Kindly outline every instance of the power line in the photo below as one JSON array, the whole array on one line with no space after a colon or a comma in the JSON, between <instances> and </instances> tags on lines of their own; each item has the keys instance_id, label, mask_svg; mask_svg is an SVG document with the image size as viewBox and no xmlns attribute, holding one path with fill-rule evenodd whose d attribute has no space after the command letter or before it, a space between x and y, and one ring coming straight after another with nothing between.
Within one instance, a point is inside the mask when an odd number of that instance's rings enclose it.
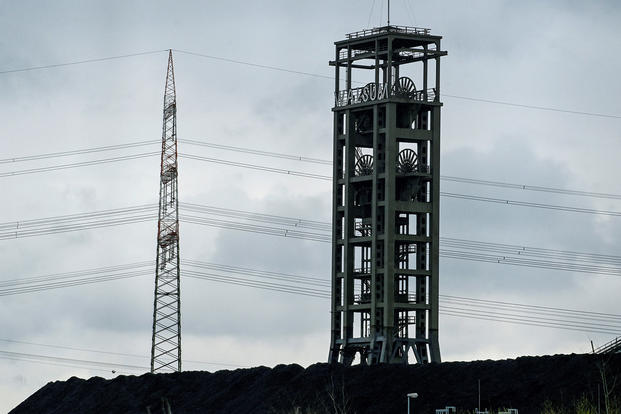
<instances>
[{"instance_id":1,"label":"power line","mask_svg":"<svg viewBox=\"0 0 621 414\"><path fill-rule=\"evenodd\" d=\"M333 80L335 78L333 76L318 74L296 70L275 66L260 64L239 60L227 58L211 55L189 51L176 49L172 50L176 52L185 54L209 59L214 60L243 65L253 67L271 70L288 73L303 75L313 77Z\"/></svg>"},{"instance_id":2,"label":"power line","mask_svg":"<svg viewBox=\"0 0 621 414\"><path fill-rule=\"evenodd\" d=\"M0 353L0 359L3 359L12 361L27 362L36 364L40 365L57 366L65 367L74 368L86 369L90 371L98 371L111 373L127 374L131 373L126 371L120 370L113 370L101 368L96 368L89 365L78 364L74 363L63 363L53 362L42 360L38 360L34 357L26 358L28 357L5 356Z\"/></svg>"},{"instance_id":3,"label":"power line","mask_svg":"<svg viewBox=\"0 0 621 414\"><path fill-rule=\"evenodd\" d=\"M156 144L160 143L159 140L150 140L146 141L143 141L97 147L85 148L74 150L61 151L57 152L25 156L21 156L9 158L0 159L0 164L21 162L62 157L106 151L114 151L124 149Z\"/></svg>"},{"instance_id":4,"label":"power line","mask_svg":"<svg viewBox=\"0 0 621 414\"><path fill-rule=\"evenodd\" d=\"M621 216L621 212L605 210L583 208L568 206L539 203L527 202L515 200L503 199L473 195L445 192L440 192L441 196L449 198L460 199L491 203L525 207L551 210L589 214L611 216Z\"/></svg>"},{"instance_id":5,"label":"power line","mask_svg":"<svg viewBox=\"0 0 621 414\"><path fill-rule=\"evenodd\" d=\"M180 139L180 143L186 143L192 145L231 151L251 154L297 161L327 165L332 165L332 161L328 160L281 153L260 150L242 147L238 147L190 139Z\"/></svg>"},{"instance_id":6,"label":"power line","mask_svg":"<svg viewBox=\"0 0 621 414\"><path fill-rule=\"evenodd\" d=\"M440 257L490 263L542 269L546 269L562 271L568 271L593 274L615 276L621 276L621 269L619 266L615 267L609 267L593 265L588 266L562 262L554 262L538 260L530 260L505 256L500 256L440 249Z\"/></svg>"},{"instance_id":7,"label":"power line","mask_svg":"<svg viewBox=\"0 0 621 414\"><path fill-rule=\"evenodd\" d=\"M179 156L188 159L196 160L218 164L238 167L269 172L287 175L303 177L327 181L331 181L333 177L329 176L316 174L292 170L282 169L254 164L238 162L214 158L194 155L183 153Z\"/></svg>"},{"instance_id":8,"label":"power line","mask_svg":"<svg viewBox=\"0 0 621 414\"><path fill-rule=\"evenodd\" d=\"M528 105L503 101L447 94L443 92L443 95L450 98L514 107L579 115L604 118L621 119L619 115L597 113L593 112L579 111L543 106ZM254 63L242 60L228 58L185 50L175 49L171 49L176 52L208 59L258 68L313 77L325 79L334 80L334 76L313 73L285 68L277 66ZM77 65L113 60L123 59L131 57L147 55L165 52L169 52L169 48L160 50L149 51L99 58L80 60L55 64L44 65L2 70L0 74L5 74L23 72Z\"/></svg>"},{"instance_id":9,"label":"power line","mask_svg":"<svg viewBox=\"0 0 621 414\"><path fill-rule=\"evenodd\" d=\"M444 197L491 203L534 208L581 213L612 216L621 216L621 212L576 207L519 201L448 192L440 192L440 196ZM238 162L188 154L179 154L184 158L219 164L287 175L302 177L326 181L332 181L332 176L309 173L300 171L263 166L255 164ZM141 158L158 155L157 151L126 156L122 156L104 159L22 170L0 173L0 178L11 176L66 169ZM602 198L620 198L616 194L579 192L575 190L566 190L558 189L557 193L577 195L587 195ZM474 184L474 179L460 179L470 181Z\"/></svg>"},{"instance_id":10,"label":"power line","mask_svg":"<svg viewBox=\"0 0 621 414\"><path fill-rule=\"evenodd\" d=\"M225 229L236 230L253 233L260 234L284 237L321 242L326 243L331 243L331 239L329 235L296 230L284 228L280 228L235 222L231 221L205 218L187 215L180 215L180 220L184 222L203 225Z\"/></svg>"},{"instance_id":11,"label":"power line","mask_svg":"<svg viewBox=\"0 0 621 414\"><path fill-rule=\"evenodd\" d=\"M585 332L601 333L617 335L621 330L621 325L602 324L592 325L594 324L573 323L569 320L563 320L552 318L533 318L529 313L521 316L502 312L491 312L487 309L481 310L476 310L465 308L457 308L449 306L440 306L441 315L445 314L453 316L459 316L477 319L484 319L516 324ZM230 280L226 277L216 277L208 274L199 276L201 279L218 282L281 292L279 288L256 281L248 281L243 279L237 278ZM323 294L303 294L306 296L314 296L319 298L328 299L330 296L328 291ZM287 290L286 293L297 294L294 290Z\"/></svg>"},{"instance_id":12,"label":"power line","mask_svg":"<svg viewBox=\"0 0 621 414\"><path fill-rule=\"evenodd\" d=\"M494 100L447 94L443 93L444 96L456 99L495 104L514 107L538 110L555 112L571 114L605 118L621 119L621 116L617 115L571 110L551 107L530 105Z\"/></svg>"},{"instance_id":13,"label":"power line","mask_svg":"<svg viewBox=\"0 0 621 414\"><path fill-rule=\"evenodd\" d=\"M31 71L78 65L90 63L100 62L114 60L123 59L131 57L148 55L160 53L164 52L168 52L168 48L163 50L159 50L140 52L128 54L113 56L73 61L61 63L27 67L12 69L8 69L0 71L0 74L5 74Z\"/></svg>"},{"instance_id":14,"label":"power line","mask_svg":"<svg viewBox=\"0 0 621 414\"><path fill-rule=\"evenodd\" d=\"M43 361L75 363L87 366L99 368L105 368L118 369L116 368L128 369L136 371L144 372L148 371L146 367L134 365L90 360L61 357L47 355L35 354L19 352L15 352L0 350L0 356L9 358L37 360L38 361Z\"/></svg>"},{"instance_id":15,"label":"power line","mask_svg":"<svg viewBox=\"0 0 621 414\"><path fill-rule=\"evenodd\" d=\"M65 279L77 278L85 276L89 276L106 273L121 271L133 270L144 267L154 267L154 261L143 261L133 263L90 269L58 273L26 278L4 280L0 281L0 288L10 286L16 286L35 283Z\"/></svg>"},{"instance_id":16,"label":"power line","mask_svg":"<svg viewBox=\"0 0 621 414\"><path fill-rule=\"evenodd\" d=\"M441 299L442 309L452 311L465 311L474 312L505 317L524 317L524 311L530 321L537 322L554 323L558 323L563 326L604 329L616 329L621 330L621 320L616 320L613 318L602 318L588 317L578 318L574 315L571 315L571 319L562 319L569 317L564 314L525 310L489 305L485 305L470 303L457 302L444 299ZM466 308L462 307L455 307L454 305L466 306ZM540 316L535 315L543 315L546 317Z\"/></svg>"},{"instance_id":17,"label":"power line","mask_svg":"<svg viewBox=\"0 0 621 414\"><path fill-rule=\"evenodd\" d=\"M615 256L573 252L568 252L524 246L510 245L459 239L441 238L441 244L462 250L440 249L441 257L481 262L494 263L517 266L606 275L621 276L620 258ZM235 230L259 234L331 243L331 236L326 233L330 230L327 222L323 228L320 221L310 227L325 233L308 232L296 229L306 227L305 221L301 219L286 218L278 216L258 214L226 209L219 210L208 206L205 211L196 208L197 212L220 215L285 226L279 227L268 226L182 214L181 218L182 222L220 228L230 230ZM66 225L58 225L50 229L45 228L32 230L10 231L0 234L0 239L25 237L125 224L131 224L155 219L152 214L126 217ZM554 261L528 258L528 256L559 259L563 261ZM503 255L491 255L487 253L478 253L482 250L486 252L500 251ZM606 261L614 266L598 265L599 261Z\"/></svg>"},{"instance_id":18,"label":"power line","mask_svg":"<svg viewBox=\"0 0 621 414\"><path fill-rule=\"evenodd\" d=\"M592 209L569 206L556 205L495 198L464 194L444 192L440 192L440 196L444 197L499 204L543 209L561 211L591 214L611 216L621 216L621 212L605 210ZM181 154L182 157L191 159L220 164L251 169L269 172L303 177L328 181L333 180L330 176L315 174L292 170L281 169L254 164L242 163L214 158L197 156L188 154ZM90 161L22 170L0 173L0 177L28 174L39 172L44 172L84 166L142 158L160 154L156 152L152 152ZM617 195L600 193L591 193L588 195L603 198L617 198ZM577 195L587 195L587 192L578 192L574 190L560 190L555 192ZM459 179L462 181L467 180L473 182L476 180L468 179ZM543 191L544 186L539 189L533 191Z\"/></svg>"},{"instance_id":19,"label":"power line","mask_svg":"<svg viewBox=\"0 0 621 414\"><path fill-rule=\"evenodd\" d=\"M614 199L621 200L621 194L617 194L594 192L585 191L542 186L531 185L511 183L489 180L478 179L462 177L442 175L441 180L446 181L450 181L462 183L479 185L503 188L512 189L550 193L597 198L608 199Z\"/></svg>"},{"instance_id":20,"label":"power line","mask_svg":"<svg viewBox=\"0 0 621 414\"><path fill-rule=\"evenodd\" d=\"M621 212L583 208L567 206L528 202L514 200L493 198L474 195L446 192L440 192L440 196L444 197L499 204L561 211L612 216L621 216ZM206 157L195 156L187 154L181 154L182 157L197 160L214 163L245 168L276 173L303 177L327 181L333 180L331 176L307 173L293 170L278 169L270 167L247 163L242 163Z\"/></svg>"},{"instance_id":21,"label":"power line","mask_svg":"<svg viewBox=\"0 0 621 414\"><path fill-rule=\"evenodd\" d=\"M513 244L485 242L483 241L445 237L441 237L440 241L445 246L461 248L462 247L497 252L522 256L530 256L552 258L570 260L578 262L603 263L621 265L621 256L582 252L566 250L561 250Z\"/></svg>"},{"instance_id":22,"label":"power line","mask_svg":"<svg viewBox=\"0 0 621 414\"><path fill-rule=\"evenodd\" d=\"M0 296L5 296L46 291L61 288L72 287L95 283L124 279L149 275L153 274L152 270L145 270L141 271L118 273L112 275L96 276L88 278L83 278L76 280L70 280L55 282L41 283L30 286L15 288L5 288L0 290Z\"/></svg>"},{"instance_id":23,"label":"power line","mask_svg":"<svg viewBox=\"0 0 621 414\"><path fill-rule=\"evenodd\" d=\"M569 271L594 274L614 276L621 276L621 269L619 266L613 267L594 265L584 265L561 262L557 262L537 260L530 260L527 258L511 257L507 255L501 256L467 252L463 252L452 250L440 249L441 258L449 258L480 262L494 263L524 267L548 269L562 271ZM253 233L260 234L316 241L326 243L331 243L331 237L328 235L290 230L283 228L278 228L248 224L230 221L204 218L193 216L181 215L182 222L186 222L231 230L236 230ZM459 246L463 249L467 249L470 247L466 246Z\"/></svg>"},{"instance_id":24,"label":"power line","mask_svg":"<svg viewBox=\"0 0 621 414\"><path fill-rule=\"evenodd\" d=\"M61 170L80 167L96 165L122 161L132 160L154 156L159 154L159 152L146 152L130 155L113 157L109 158L64 164L35 168L5 172L0 172L0 178L22 175L45 172Z\"/></svg>"},{"instance_id":25,"label":"power line","mask_svg":"<svg viewBox=\"0 0 621 414\"><path fill-rule=\"evenodd\" d=\"M613 318L614 319L621 320L621 315L606 313L572 309L528 304L517 303L513 302L491 300L487 299L478 299L460 296L450 295L439 295L446 300L469 302L475 302L508 308L522 308L530 311L534 310L541 310L549 312L559 312L568 314L573 318L580 317L586 315L597 317Z\"/></svg>"},{"instance_id":26,"label":"power line","mask_svg":"<svg viewBox=\"0 0 621 414\"><path fill-rule=\"evenodd\" d=\"M329 298L329 293L324 290L305 288L278 283L251 281L245 278L232 277L227 275L226 276L203 272L199 272L188 270L184 270L184 277L188 277L216 281L236 285L251 287L279 292L319 298Z\"/></svg>"},{"instance_id":27,"label":"power line","mask_svg":"<svg viewBox=\"0 0 621 414\"><path fill-rule=\"evenodd\" d=\"M475 319L520 325L542 327L573 331L592 333L597 333L613 335L618 335L620 331L614 331L594 329L584 328L577 328L560 326L553 324L538 323L530 321L528 317L520 319L518 318L512 318L496 317L492 315L484 313L482 314L466 312L459 312L448 310L442 310L441 315L446 316L455 316L460 318Z\"/></svg>"},{"instance_id":28,"label":"power line","mask_svg":"<svg viewBox=\"0 0 621 414\"><path fill-rule=\"evenodd\" d=\"M446 304L441 306L441 309L451 312L459 312L470 313L479 316L489 316L505 318L511 320L525 321L526 317L528 322L555 324L560 327L564 327L588 329L594 329L607 331L610 330L610 333L617 333L621 332L621 325L598 323L590 321L586 322L580 321L578 322L555 318L547 318L535 316L533 312L528 311L527 315L522 315L500 311L491 311L488 309L478 310L480 309L467 309L451 306Z\"/></svg>"},{"instance_id":29,"label":"power line","mask_svg":"<svg viewBox=\"0 0 621 414\"><path fill-rule=\"evenodd\" d=\"M445 181L510 189L558 194L606 199L621 200L621 194L595 192L536 185L523 184L456 176L442 175L441 179ZM326 165L332 165L332 161L329 160L261 150L244 147L231 146L193 139L179 139L179 142L191 145L262 156ZM28 156L22 156L0 159L0 164L14 163L28 161L106 151L110 151L160 143L156 140L150 141L142 141L103 147L88 148ZM84 164L80 163L74 163L40 168L29 170L0 173L0 177L50 171L61 169L78 167L133 159L145 156L159 154L154 152L131 155L121 159L117 157L106 159L89 161ZM290 170L282 170L281 174L291 174ZM213 161L212 157L205 161ZM245 164L244 167L248 168L251 166ZM328 175L320 177L327 179Z\"/></svg>"},{"instance_id":30,"label":"power line","mask_svg":"<svg viewBox=\"0 0 621 414\"><path fill-rule=\"evenodd\" d=\"M179 203L183 210L221 216L239 218L255 221L279 224L297 228L308 228L316 230L331 231L331 223L322 221L297 218L279 215L261 213L249 211L224 208L184 202L186 203Z\"/></svg>"},{"instance_id":31,"label":"power line","mask_svg":"<svg viewBox=\"0 0 621 414\"><path fill-rule=\"evenodd\" d=\"M621 324L621 315L593 312L588 311L523 304L463 297L461 296L440 295L441 300L445 302L456 302L466 306L474 306L488 308L500 309L514 312L527 310L531 313L547 315L564 316L568 316L575 320L586 320L607 321L614 320L616 324ZM231 272L247 276L254 276L297 283L309 284L315 286L329 287L331 283L328 279L324 279L272 272L266 272L262 270L243 268L233 266L207 263L195 261L183 261L183 264L191 263L192 266L197 267L217 270L227 272L227 275Z\"/></svg>"},{"instance_id":32,"label":"power line","mask_svg":"<svg viewBox=\"0 0 621 414\"><path fill-rule=\"evenodd\" d=\"M621 276L621 256L549 249L529 246L442 237L440 241L442 248L440 252L442 258L447 258L546 269L616 276ZM260 234L331 243L331 224L327 222L239 210L228 209L191 203L180 203L182 222ZM14 222L0 223L0 240L43 235L136 223L155 219L153 211L155 205L140 205L132 207ZM194 215L197 213L209 216L220 216L238 219L234 221Z\"/></svg>"},{"instance_id":33,"label":"power line","mask_svg":"<svg viewBox=\"0 0 621 414\"><path fill-rule=\"evenodd\" d=\"M475 318L491 318L498 321L573 330L604 333L618 333L621 328L621 315L597 312L523 304L446 295L440 295L443 313L452 314ZM190 260L182 262L184 266L183 274L188 277L279 292L319 298L329 298L329 281L326 279L227 265ZM99 269L90 269L85 271L69 272L71 274L93 274ZM187 267L212 270L223 274L187 269ZM138 267L150 262L138 262L134 265ZM92 279L82 278L87 283L95 283ZM133 265L129 264L114 267L127 267ZM241 276L231 276L232 272ZM325 288L308 287L310 285ZM271 281L265 281L260 279L271 279Z\"/></svg>"},{"instance_id":34,"label":"power line","mask_svg":"<svg viewBox=\"0 0 621 414\"><path fill-rule=\"evenodd\" d=\"M99 210L90 212L69 214L43 218L22 220L5 222L0 222L0 230L16 230L45 225L77 220L90 219L96 217L100 217L113 215L123 215L129 213L142 213L146 211L151 211L158 206L155 204L144 204L139 205L113 209Z\"/></svg>"},{"instance_id":35,"label":"power line","mask_svg":"<svg viewBox=\"0 0 621 414\"><path fill-rule=\"evenodd\" d=\"M471 184L512 189L524 190L568 195L621 200L621 194L602 193L559 188L555 187L540 186L497 181L455 176L442 175L440 180ZM332 165L332 161L325 159L320 159L253 149L241 147L236 147L195 140L180 140L181 142L193 145L201 146L256 155L300 161L326 165Z\"/></svg>"},{"instance_id":36,"label":"power line","mask_svg":"<svg viewBox=\"0 0 621 414\"><path fill-rule=\"evenodd\" d=\"M232 273L252 277L258 277L271 280L284 281L292 283L297 283L305 285L325 288L330 287L331 282L327 279L280 272L269 271L258 269L206 262L204 262L193 260L183 260L181 264L197 268L223 272L224 272L228 275Z\"/></svg>"},{"instance_id":37,"label":"power line","mask_svg":"<svg viewBox=\"0 0 621 414\"><path fill-rule=\"evenodd\" d=\"M548 111L578 115L605 118L621 119L619 115L597 113L593 112L579 111L543 106L530 105L487 99L469 97L457 95L452 95L443 93L443 96L455 99L459 99L499 105L514 107L537 110ZM178 52L214 60L271 70L327 79L334 80L333 76L312 73L294 70L276 66L258 64L246 61L227 58L204 54L195 52L173 49ZM354 82L361 84L361 82Z\"/></svg>"},{"instance_id":38,"label":"power line","mask_svg":"<svg viewBox=\"0 0 621 414\"><path fill-rule=\"evenodd\" d=\"M502 315L511 317L520 316L513 313L507 313L507 310L511 312L528 311L528 315L529 319L533 320L558 322L567 326L595 327L621 329L621 315L606 314L591 312L553 308L540 307L528 305L514 304L506 305L506 302L494 302L475 299L471 298L467 298L466 306L473 307L477 306L485 309L475 311L480 312L489 312L486 308L491 308L497 310L496 315ZM227 283L227 277L220 277L216 275L202 273L204 279ZM571 312L570 316L574 322L581 319L591 325L580 325L581 322L568 325L568 319L558 319L559 316L566 316L567 312ZM456 308L449 305L443 307L443 309L464 311L474 311L473 309L467 308ZM452 296L440 295L442 302L447 302L455 301ZM533 317L532 314L538 314L550 316L556 316L557 318L549 318ZM330 295L327 291L322 294L318 290L318 297L326 298ZM234 278L235 282L248 282L249 278ZM266 289L272 288L273 284L263 285ZM253 281L254 285L243 285L253 287L259 282ZM527 309L513 309L517 306ZM599 323L595 321L605 321L606 323ZM492 305L491 303L502 304L500 305ZM532 310L532 308L539 308L539 310ZM576 316L587 314L590 316ZM551 309L557 309L560 311L554 311ZM291 291L288 293L295 293L295 291Z\"/></svg>"},{"instance_id":39,"label":"power line","mask_svg":"<svg viewBox=\"0 0 621 414\"><path fill-rule=\"evenodd\" d=\"M84 352L110 355L128 357L146 360L148 360L148 357L138 354L115 352L85 348L60 345L47 344L4 338L0 338L0 341L8 343L37 346L58 349ZM222 366L227 367L242 367L238 364L232 364L228 363L190 360L183 360L185 362L208 365Z\"/></svg>"},{"instance_id":40,"label":"power line","mask_svg":"<svg viewBox=\"0 0 621 414\"><path fill-rule=\"evenodd\" d=\"M154 205L140 205L125 208L105 210L44 218L28 220L0 223L0 240L37 236L113 226L148 221L155 219Z\"/></svg>"},{"instance_id":41,"label":"power line","mask_svg":"<svg viewBox=\"0 0 621 414\"><path fill-rule=\"evenodd\" d=\"M69 364L69 366L78 367L87 367L93 369L115 371L118 369L127 369L131 371L146 372L147 368L139 365L123 364L112 362L97 361L86 359L81 359L60 357L49 355L34 354L22 352L13 352L0 350L0 358L14 360L26 361L43 363L62 364Z\"/></svg>"}]
</instances>

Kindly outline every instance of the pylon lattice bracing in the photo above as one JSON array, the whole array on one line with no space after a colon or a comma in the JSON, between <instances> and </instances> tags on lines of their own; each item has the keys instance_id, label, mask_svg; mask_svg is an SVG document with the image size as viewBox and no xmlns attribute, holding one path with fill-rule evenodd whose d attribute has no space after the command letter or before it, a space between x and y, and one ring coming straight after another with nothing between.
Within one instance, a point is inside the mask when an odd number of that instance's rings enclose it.
<instances>
[{"instance_id":1,"label":"pylon lattice bracing","mask_svg":"<svg viewBox=\"0 0 621 414\"><path fill-rule=\"evenodd\" d=\"M181 326L180 303L180 274L178 196L177 175L178 171L177 156L176 107L176 95L172 51L169 51L169 55L164 98L160 187L157 244L151 359L151 372L162 371L181 371Z\"/></svg>"}]
</instances>

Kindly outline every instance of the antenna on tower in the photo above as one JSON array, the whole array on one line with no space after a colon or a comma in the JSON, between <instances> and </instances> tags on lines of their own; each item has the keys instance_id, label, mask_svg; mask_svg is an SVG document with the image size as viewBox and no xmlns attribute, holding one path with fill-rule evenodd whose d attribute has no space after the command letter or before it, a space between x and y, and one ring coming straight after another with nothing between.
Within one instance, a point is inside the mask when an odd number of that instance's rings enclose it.
<instances>
[{"instance_id":1,"label":"antenna on tower","mask_svg":"<svg viewBox=\"0 0 621 414\"><path fill-rule=\"evenodd\" d=\"M180 281L179 236L179 217L178 213L177 158L176 101L176 94L172 50L169 50L169 54L164 96L163 111L162 143L158 223L156 258L154 304L151 356L151 372L162 371L181 371Z\"/></svg>"},{"instance_id":2,"label":"antenna on tower","mask_svg":"<svg viewBox=\"0 0 621 414\"><path fill-rule=\"evenodd\" d=\"M390 0L388 0L387 3L388 6L387 17L388 26L390 26Z\"/></svg>"}]
</instances>

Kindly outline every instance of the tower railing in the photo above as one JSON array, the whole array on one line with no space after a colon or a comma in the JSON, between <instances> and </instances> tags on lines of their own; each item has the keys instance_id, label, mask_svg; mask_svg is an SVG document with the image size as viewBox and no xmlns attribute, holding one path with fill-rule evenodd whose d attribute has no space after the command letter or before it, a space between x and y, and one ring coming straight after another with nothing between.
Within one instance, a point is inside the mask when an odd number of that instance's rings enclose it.
<instances>
[{"instance_id":1,"label":"tower railing","mask_svg":"<svg viewBox=\"0 0 621 414\"><path fill-rule=\"evenodd\" d=\"M373 35L378 34L391 32L404 34L425 35L430 35L430 29L424 28L404 26L391 25L389 26L378 27L370 29L366 29L346 34L346 39L352 39L364 37Z\"/></svg>"},{"instance_id":2,"label":"tower railing","mask_svg":"<svg viewBox=\"0 0 621 414\"><path fill-rule=\"evenodd\" d=\"M339 51L339 61L357 58L365 54L373 55L377 52L379 54L387 52L388 48L386 44L379 44L376 49L374 45L373 47L364 47L364 45L356 46L349 48L344 48ZM407 47L394 50L395 53L402 57L419 58L427 55L431 55L437 53L437 51L433 45L428 45L428 50L415 49Z\"/></svg>"}]
</instances>

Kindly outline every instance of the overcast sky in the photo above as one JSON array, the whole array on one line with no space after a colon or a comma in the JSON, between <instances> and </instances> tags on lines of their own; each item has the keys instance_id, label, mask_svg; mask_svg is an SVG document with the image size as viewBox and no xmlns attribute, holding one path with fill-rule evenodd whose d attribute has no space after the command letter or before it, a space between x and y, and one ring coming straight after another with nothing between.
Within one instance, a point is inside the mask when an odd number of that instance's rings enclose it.
<instances>
[{"instance_id":1,"label":"overcast sky","mask_svg":"<svg viewBox=\"0 0 621 414\"><path fill-rule=\"evenodd\" d=\"M264 1L225 1L203 2L105 1L0 2L0 71L160 50L148 55L40 70L0 73L0 111L2 115L0 159L161 138L162 98L168 48L329 76L334 44L350 32L386 23L385 0ZM620 7L616 1L514 1L504 0L446 1L392 0L391 24L428 27L443 38L442 86L444 94L621 116ZM445 96L442 117L442 174L525 184L620 194L621 119L546 111L479 102ZM333 80L260 68L175 52L179 137L323 159L331 159ZM224 366L191 361L250 366L295 362L304 366L327 359L330 325L328 300L186 278L182 280L183 368L217 370ZM153 275L146 277L0 297L0 351L148 366L151 335ZM157 203L160 161L156 157L12 177L1 177L0 223ZM441 236L575 251L619 255L620 218L483 203L442 198ZM621 282L615 277L446 259L440 262L440 294L621 314L618 304ZM331 182L180 159L179 198L185 202L323 221L331 220ZM0 241L0 281L123 264L154 259L156 226L151 222ZM330 279L330 245L181 223L181 258ZM467 360L590 351L590 339L597 345L612 339L611 335L535 327L440 315L440 342L443 360ZM0 352L0 411L9 409L49 381L98 375L112 378L110 370L98 370L11 359ZM443 191L621 212L619 201L519 191L443 182ZM182 153L328 175L331 167L255 156L180 144ZM155 146L55 159L0 164L2 172L158 150ZM143 358L32 345L39 344L139 355Z\"/></svg>"}]
</instances>

